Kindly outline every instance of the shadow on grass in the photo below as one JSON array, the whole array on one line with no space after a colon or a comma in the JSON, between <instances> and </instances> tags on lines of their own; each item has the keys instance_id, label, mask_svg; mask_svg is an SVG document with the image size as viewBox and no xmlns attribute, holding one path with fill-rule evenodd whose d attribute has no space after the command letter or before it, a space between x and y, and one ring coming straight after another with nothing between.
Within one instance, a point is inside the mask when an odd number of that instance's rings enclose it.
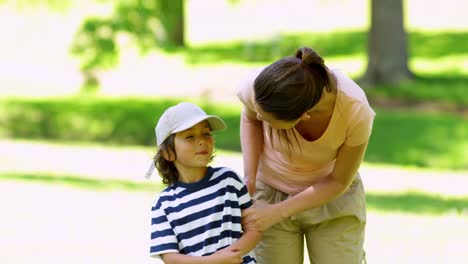
<instances>
[{"instance_id":1,"label":"shadow on grass","mask_svg":"<svg viewBox=\"0 0 468 264\"><path fill-rule=\"evenodd\" d=\"M155 183L155 181L149 181L145 183L140 183L127 180L107 179L102 179L82 178L73 176L41 174L10 174L0 174L0 180L8 180L23 181L44 184L57 184L69 186L75 188L79 188L97 191L102 191L121 190L131 192L139 192L143 191L148 192L158 192L164 189L164 185L161 183Z\"/></svg>"},{"instance_id":2,"label":"shadow on grass","mask_svg":"<svg viewBox=\"0 0 468 264\"><path fill-rule=\"evenodd\" d=\"M398 212L417 214L423 214L438 215L455 212L461 213L468 210L468 197L458 198L451 198L425 193L408 192L404 193L393 193L389 194L377 193L367 193L366 198L369 211ZM158 180L149 181L146 183L139 183L126 180L98 179L83 178L63 175L31 174L0 174L0 181L7 180L21 181L42 184L55 184L68 186L74 188L80 188L95 191L107 191L120 190L130 192L158 192L165 188L162 183L154 183Z\"/></svg>"},{"instance_id":3,"label":"shadow on grass","mask_svg":"<svg viewBox=\"0 0 468 264\"><path fill-rule=\"evenodd\" d=\"M452 198L417 192L407 192L403 193L393 193L389 194L377 193L367 193L366 196L368 209L372 211L376 211L391 212L396 211L405 213L437 215L456 212L460 214L468 212L468 197L458 198Z\"/></svg>"},{"instance_id":4,"label":"shadow on grass","mask_svg":"<svg viewBox=\"0 0 468 264\"><path fill-rule=\"evenodd\" d=\"M230 61L231 62L255 62L270 63L277 59L286 56L292 56L298 47L305 46L309 46L314 48L324 57L353 55L365 53L366 41L366 34L363 32L331 32L333 33L283 34L267 40L250 42L216 43L193 47L189 47L184 50L187 61L192 64L204 63L214 63Z\"/></svg>"},{"instance_id":5,"label":"shadow on grass","mask_svg":"<svg viewBox=\"0 0 468 264\"><path fill-rule=\"evenodd\" d=\"M397 86L378 86L365 90L371 102L383 98L385 98L390 101L403 101L406 105L410 106L422 103L434 103L443 108L443 107L453 111L467 111L468 105L468 96L466 96L468 80L468 76L457 73L453 73L450 75L444 74L428 76L418 76L416 80L402 83Z\"/></svg>"}]
</instances>

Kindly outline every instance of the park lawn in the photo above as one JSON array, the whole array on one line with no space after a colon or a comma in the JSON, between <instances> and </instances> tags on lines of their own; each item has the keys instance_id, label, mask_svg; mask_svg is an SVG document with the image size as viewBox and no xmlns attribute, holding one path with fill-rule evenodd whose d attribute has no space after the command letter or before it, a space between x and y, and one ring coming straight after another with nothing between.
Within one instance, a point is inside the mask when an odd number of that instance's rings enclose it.
<instances>
[{"instance_id":1,"label":"park lawn","mask_svg":"<svg viewBox=\"0 0 468 264\"><path fill-rule=\"evenodd\" d=\"M152 153L151 147L131 146L113 146L81 143L65 144L54 141L2 140L0 147L10 155L0 157L0 191L13 202L4 204L1 232L8 243L2 244L4 260L13 260L29 264L31 255L36 260L47 262L59 262L69 257L76 248L81 249L77 260L84 262L99 260L103 262L126 263L144 259L146 255L149 209L156 193L165 188L155 174L150 182L143 177ZM367 179L379 184L379 188L369 182L366 186L367 194L368 215L365 246L368 263L403 263L420 262L443 263L448 260L452 264L468 257L463 247L467 235L468 196L452 186L453 190L447 189L441 194L424 187L457 178L463 181L456 184L466 186L467 177L448 177L447 172L440 172L434 177L426 177L434 183L423 185L414 185L414 190L391 190L392 171L383 166L379 168L380 174L370 174L365 163L362 174L365 185ZM239 153L218 151L216 164L230 166L240 171L241 157ZM432 173L432 170L413 170L400 169L398 173L405 182L417 181L415 172ZM26 241L17 234L36 234ZM25 162L24 153L34 158ZM120 239L114 240L117 233ZM304 264L309 263L306 257Z\"/></svg>"},{"instance_id":2,"label":"park lawn","mask_svg":"<svg viewBox=\"0 0 468 264\"><path fill-rule=\"evenodd\" d=\"M3 250L0 254L3 261L15 263L30 263L36 261L47 263L60 263L69 261L78 248L80 252L71 263L92 263L96 261L103 263L146 263L149 231L149 209L155 194L147 191L137 192L128 192L120 190L97 191L93 189L45 183L3 180L0 176L0 191L14 203L5 203L3 208L1 232L5 243L0 242ZM447 263L461 263L468 255L464 247L468 235L466 227L467 223L466 216L449 213L438 215L412 214L393 212L382 213L374 210L369 210L367 220L365 247L368 263ZM306 257L304 264L309 263Z\"/></svg>"},{"instance_id":3,"label":"park lawn","mask_svg":"<svg viewBox=\"0 0 468 264\"><path fill-rule=\"evenodd\" d=\"M9 138L39 139L62 142L82 142L126 146L155 146L154 126L158 118L167 107L176 103L182 99L168 98L117 98L95 97L66 97L64 98L12 99L0 100L0 135ZM374 107L377 114L375 120L372 134L366 155L365 161L371 163L437 169L445 169L466 170L468 165L468 124L465 117L459 114L418 111L407 109L390 109ZM239 132L240 104L217 103L213 102L192 100L204 108L207 112L219 115L225 120L230 129L216 134L217 149L240 152Z\"/></svg>"},{"instance_id":4,"label":"park lawn","mask_svg":"<svg viewBox=\"0 0 468 264\"><path fill-rule=\"evenodd\" d=\"M17 263L28 263L32 261L49 262L64 262L78 248L81 254L75 259L81 263L95 262L129 263L136 261L144 263L147 250L147 237L149 233L149 209L156 194L164 187L156 175L150 182L143 178L152 152L148 147L128 147L78 143L74 145L45 141L13 141L8 143L2 142L1 148L10 155L0 157L0 192L12 202L4 203L1 232L6 243L0 243L4 250L0 255L4 261L13 261ZM468 196L455 189L446 189L442 195L417 184L417 190L403 191L392 191L390 183L393 176L386 167L380 167L381 175L368 175L364 169L362 177L378 177L379 188L366 185L368 211L365 246L368 263L446 263L457 263L468 257L464 247L467 235ZM218 151L217 163L239 169L233 159L242 160L238 153ZM404 182L411 182L416 175L415 170L400 169L398 173L404 175ZM439 172L433 180L432 186L441 181L450 181L452 177L447 177L447 172ZM458 184L466 187L466 174L463 182ZM35 158L26 160L23 155L28 155ZM19 234L29 235L27 241ZM304 264L309 264L306 253ZM116 233L120 238L115 240Z\"/></svg>"}]
</instances>

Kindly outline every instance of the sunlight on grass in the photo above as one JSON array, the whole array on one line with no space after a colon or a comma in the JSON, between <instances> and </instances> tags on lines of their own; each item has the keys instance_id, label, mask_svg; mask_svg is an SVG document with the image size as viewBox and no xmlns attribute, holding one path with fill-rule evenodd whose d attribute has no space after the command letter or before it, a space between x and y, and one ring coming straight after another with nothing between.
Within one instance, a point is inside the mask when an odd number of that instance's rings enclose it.
<instances>
[{"instance_id":1,"label":"sunlight on grass","mask_svg":"<svg viewBox=\"0 0 468 264\"><path fill-rule=\"evenodd\" d=\"M401 192L376 192L368 191L366 194L367 206L370 211L376 211L388 213L400 212L408 214L429 215L440 215L449 214L464 215L468 216L468 196L455 197L444 195L436 195L419 191ZM30 182L31 183L51 185L62 185L74 188L80 188L92 191L110 191L121 190L127 192L145 192L156 193L167 187L157 180L145 182L140 182L124 179L120 179L80 177L65 175L37 173L31 174L7 173L0 173L0 181Z\"/></svg>"},{"instance_id":2,"label":"sunlight on grass","mask_svg":"<svg viewBox=\"0 0 468 264\"><path fill-rule=\"evenodd\" d=\"M468 223L467 217L454 214L442 215L444 216L428 215L422 216L400 213L391 213L372 212L368 214L365 246L368 263L381 263L385 264L402 263L462 263L468 256L465 245L468 233L466 227Z\"/></svg>"},{"instance_id":3,"label":"sunlight on grass","mask_svg":"<svg viewBox=\"0 0 468 264\"><path fill-rule=\"evenodd\" d=\"M389 213L396 212L411 214L425 214L434 215L453 214L463 216L468 216L468 196L456 197L451 197L420 192L421 191L410 191L406 192L401 192L397 193L393 192L367 192L366 194L367 206L370 211L376 211Z\"/></svg>"},{"instance_id":4,"label":"sunlight on grass","mask_svg":"<svg viewBox=\"0 0 468 264\"><path fill-rule=\"evenodd\" d=\"M148 182L141 182L119 179L110 179L105 177L99 178L79 177L68 175L60 175L52 173L47 174L43 173L25 174L0 174L0 180L7 181L21 181L39 184L56 185L62 185L74 188L80 188L95 191L108 191L121 190L127 192L151 192L153 193L161 191L164 187L163 183L158 183L154 181Z\"/></svg>"},{"instance_id":5,"label":"sunlight on grass","mask_svg":"<svg viewBox=\"0 0 468 264\"><path fill-rule=\"evenodd\" d=\"M446 74L447 76L458 75L468 75L468 55L451 55L445 56L436 59L418 58L411 58L410 63L410 68L416 72L420 74L429 75L435 75L440 76Z\"/></svg>"}]
</instances>

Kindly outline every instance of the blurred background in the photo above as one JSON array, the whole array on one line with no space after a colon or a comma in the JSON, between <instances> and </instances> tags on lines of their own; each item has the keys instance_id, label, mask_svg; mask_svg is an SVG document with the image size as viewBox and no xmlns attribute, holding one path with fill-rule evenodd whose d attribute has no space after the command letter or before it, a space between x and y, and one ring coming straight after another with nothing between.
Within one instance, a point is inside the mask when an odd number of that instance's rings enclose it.
<instances>
[{"instance_id":1,"label":"blurred background","mask_svg":"<svg viewBox=\"0 0 468 264\"><path fill-rule=\"evenodd\" d=\"M344 71L363 87L377 116L361 173L367 190L368 224L365 246L369 263L462 263L468 259L466 248L468 233L468 38L467 2L456 0L268 0L15 0L0 0L0 187L2 216L0 223L0 262L5 263L31 263L41 261L52 263L148 263L149 213L155 195L164 187L155 173L149 182L144 176L155 150L154 126L164 109L182 100L196 102L208 112L219 115L228 123L229 129L216 135L217 156L213 165L229 166L242 173L239 134L240 103L235 96L237 83L250 71L292 54L301 46L313 47L323 56L327 65Z\"/></svg>"}]
</instances>

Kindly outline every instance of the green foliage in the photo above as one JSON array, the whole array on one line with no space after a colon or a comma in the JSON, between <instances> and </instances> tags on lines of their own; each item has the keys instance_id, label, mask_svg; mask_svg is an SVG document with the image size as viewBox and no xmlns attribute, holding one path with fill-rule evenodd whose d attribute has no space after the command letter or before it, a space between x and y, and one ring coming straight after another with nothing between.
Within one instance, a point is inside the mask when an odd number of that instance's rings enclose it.
<instances>
[{"instance_id":1,"label":"green foliage","mask_svg":"<svg viewBox=\"0 0 468 264\"><path fill-rule=\"evenodd\" d=\"M0 101L0 136L15 138L42 139L64 141L97 142L101 144L134 145L155 146L154 127L159 117L166 108L177 103L177 99L144 99L134 98L114 99L89 97L77 97L75 98L49 99L12 99ZM468 124L465 117L451 114L436 114L376 109L377 113L371 138L366 157L367 162L431 168L454 169L468 169ZM220 115L227 122L228 130L216 133L216 146L220 149L235 151L240 151L239 127L240 113L240 105L230 105L206 102L196 102L209 113Z\"/></svg>"},{"instance_id":2,"label":"green foliage","mask_svg":"<svg viewBox=\"0 0 468 264\"><path fill-rule=\"evenodd\" d=\"M0 0L0 4L13 3L13 6L20 10L36 8L41 7L46 7L52 11L56 11L63 12L68 10L72 8L71 7L75 5L77 1L75 0Z\"/></svg>"},{"instance_id":3,"label":"green foliage","mask_svg":"<svg viewBox=\"0 0 468 264\"><path fill-rule=\"evenodd\" d=\"M72 46L71 51L74 54L79 55L82 62L81 66L82 70L90 70L96 68L98 65L102 68L110 68L116 65L118 61L118 55L119 53L115 43L116 39L116 35L115 30L117 26L112 21L108 21L100 18L91 18L85 21Z\"/></svg>"},{"instance_id":4,"label":"green foliage","mask_svg":"<svg viewBox=\"0 0 468 264\"><path fill-rule=\"evenodd\" d=\"M91 17L86 19L81 26L73 42L70 50L73 55L78 56L81 60L81 67L83 71L91 71L101 68L110 68L116 66L119 60L119 37L130 37L143 55L158 46L173 45L177 45L180 43L173 43L168 32L172 32L176 30L176 26L174 20L183 19L183 0L171 0L168 8L168 1L162 0L121 0L115 6L113 14L109 17Z\"/></svg>"}]
</instances>

